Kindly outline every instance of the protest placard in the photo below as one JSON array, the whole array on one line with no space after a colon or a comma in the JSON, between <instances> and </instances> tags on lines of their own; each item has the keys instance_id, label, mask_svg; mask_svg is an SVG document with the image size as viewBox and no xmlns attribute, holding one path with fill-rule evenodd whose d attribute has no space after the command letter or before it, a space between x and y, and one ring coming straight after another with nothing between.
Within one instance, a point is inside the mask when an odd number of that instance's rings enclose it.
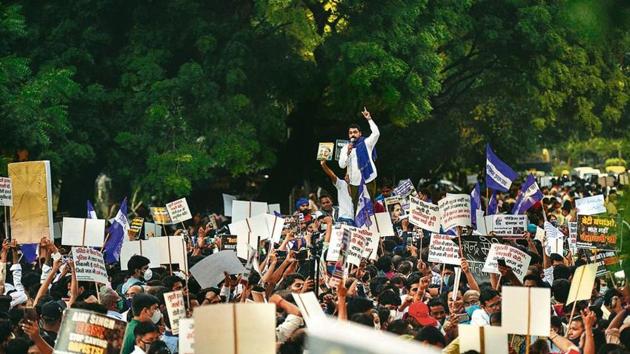
<instances>
[{"instance_id":1,"label":"protest placard","mask_svg":"<svg viewBox=\"0 0 630 354\"><path fill-rule=\"evenodd\" d=\"M223 193L222 195L223 199L224 211L224 215L227 217L231 217L232 215L233 201L237 199L237 197L236 196Z\"/></svg>"},{"instance_id":2,"label":"protest placard","mask_svg":"<svg viewBox=\"0 0 630 354\"><path fill-rule=\"evenodd\" d=\"M334 155L334 149L335 143L329 142L320 142L318 148L317 156L317 160L319 161L323 160L328 161L332 160Z\"/></svg>"},{"instance_id":3,"label":"protest placard","mask_svg":"<svg viewBox=\"0 0 630 354\"><path fill-rule=\"evenodd\" d=\"M342 150L344 146L348 145L350 143L349 140L337 139L335 143L335 160L338 161L340 156L341 150Z\"/></svg>"},{"instance_id":4,"label":"protest placard","mask_svg":"<svg viewBox=\"0 0 630 354\"><path fill-rule=\"evenodd\" d=\"M166 208L166 207L150 207L150 210L154 223L160 225L169 225L173 224L167 209Z\"/></svg>"},{"instance_id":5,"label":"protest placard","mask_svg":"<svg viewBox=\"0 0 630 354\"><path fill-rule=\"evenodd\" d=\"M105 226L105 220L101 219L90 219L63 217L62 238L62 245L96 247L102 247L104 242Z\"/></svg>"},{"instance_id":6,"label":"protest placard","mask_svg":"<svg viewBox=\"0 0 630 354\"><path fill-rule=\"evenodd\" d=\"M184 318L179 321L179 332L178 354L195 354L194 347L194 320L191 318Z\"/></svg>"},{"instance_id":7,"label":"protest placard","mask_svg":"<svg viewBox=\"0 0 630 354\"><path fill-rule=\"evenodd\" d=\"M8 164L8 176L11 180L13 205L11 211L11 231L12 239L16 240L18 244L30 244L39 243L42 237L52 238L53 232L53 219L52 196L50 165L49 161L32 161L28 162L12 163Z\"/></svg>"},{"instance_id":8,"label":"protest placard","mask_svg":"<svg viewBox=\"0 0 630 354\"><path fill-rule=\"evenodd\" d=\"M237 235L237 257L244 259L248 259L249 246L255 250L258 250L258 242L269 238L269 230L267 224L267 219L266 214L259 214L259 215L237 222L228 225L231 234Z\"/></svg>"},{"instance_id":9,"label":"protest placard","mask_svg":"<svg viewBox=\"0 0 630 354\"><path fill-rule=\"evenodd\" d=\"M155 268L160 267L160 263L161 257L160 252L161 250L152 243L153 237L149 240L140 240L123 242L120 255L120 260L121 270L126 271L127 270L127 263L133 255L142 255L150 260L149 268Z\"/></svg>"},{"instance_id":10,"label":"protest placard","mask_svg":"<svg viewBox=\"0 0 630 354\"><path fill-rule=\"evenodd\" d=\"M134 217L131 222L129 227L128 234L129 240L137 240L141 232L144 222L144 218L140 217Z\"/></svg>"},{"instance_id":11,"label":"protest placard","mask_svg":"<svg viewBox=\"0 0 630 354\"><path fill-rule=\"evenodd\" d=\"M583 198L575 199L575 203L578 215L591 215L598 214L606 212L606 208L604 204L604 198L602 194Z\"/></svg>"},{"instance_id":12,"label":"protest placard","mask_svg":"<svg viewBox=\"0 0 630 354\"><path fill-rule=\"evenodd\" d=\"M167 292L163 294L169 319L171 332L175 335L179 335L179 324L180 320L186 318L186 312L183 293L180 289L179 291Z\"/></svg>"},{"instance_id":13,"label":"protest placard","mask_svg":"<svg viewBox=\"0 0 630 354\"><path fill-rule=\"evenodd\" d=\"M72 247L72 255L75 265L77 281L95 282L101 284L109 284L107 271L103 257L103 255L100 251L86 247Z\"/></svg>"},{"instance_id":14,"label":"protest placard","mask_svg":"<svg viewBox=\"0 0 630 354\"><path fill-rule=\"evenodd\" d=\"M438 203L440 214L441 224L444 230L448 230L457 226L471 226L471 216L470 195L464 194L448 194L442 199Z\"/></svg>"},{"instance_id":15,"label":"protest placard","mask_svg":"<svg viewBox=\"0 0 630 354\"><path fill-rule=\"evenodd\" d=\"M306 293L292 293L293 298L300 311L305 322L308 327L311 323L318 318L324 317L326 316L317 298L313 292L308 292Z\"/></svg>"},{"instance_id":16,"label":"protest placard","mask_svg":"<svg viewBox=\"0 0 630 354\"><path fill-rule=\"evenodd\" d=\"M237 236L235 235L222 235L220 236L221 240L221 245L220 250L227 250L236 251L237 247Z\"/></svg>"},{"instance_id":17,"label":"protest placard","mask_svg":"<svg viewBox=\"0 0 630 354\"><path fill-rule=\"evenodd\" d=\"M232 217L231 222L235 223L258 215L267 213L268 209L268 205L264 202L258 202L233 200L232 205Z\"/></svg>"},{"instance_id":18,"label":"protest placard","mask_svg":"<svg viewBox=\"0 0 630 354\"><path fill-rule=\"evenodd\" d=\"M549 288L525 287L502 286L502 301L501 306L502 322L502 326L506 333L547 337L550 332L550 323L551 293Z\"/></svg>"},{"instance_id":19,"label":"protest placard","mask_svg":"<svg viewBox=\"0 0 630 354\"><path fill-rule=\"evenodd\" d=\"M387 212L380 212L370 216L370 219L373 224L369 227L371 232L375 234L380 235L380 237L386 237L395 236L392 222L390 217Z\"/></svg>"},{"instance_id":20,"label":"protest placard","mask_svg":"<svg viewBox=\"0 0 630 354\"><path fill-rule=\"evenodd\" d=\"M568 240L568 246L572 254L577 254L577 237L578 229L577 222L568 222L568 229L569 233Z\"/></svg>"},{"instance_id":21,"label":"protest placard","mask_svg":"<svg viewBox=\"0 0 630 354\"><path fill-rule=\"evenodd\" d=\"M438 206L430 203L425 202L416 197L410 196L409 221L410 223L425 230L435 233L440 233L440 210Z\"/></svg>"},{"instance_id":22,"label":"protest placard","mask_svg":"<svg viewBox=\"0 0 630 354\"><path fill-rule=\"evenodd\" d=\"M144 222L144 232L145 238L158 237L162 236L162 228L157 224L148 222Z\"/></svg>"},{"instance_id":23,"label":"protest placard","mask_svg":"<svg viewBox=\"0 0 630 354\"><path fill-rule=\"evenodd\" d=\"M615 249L617 242L617 225L616 221L613 217L609 217L589 215L578 215L578 224L577 247L580 248L589 248L606 249L610 250Z\"/></svg>"},{"instance_id":24,"label":"protest placard","mask_svg":"<svg viewBox=\"0 0 630 354\"><path fill-rule=\"evenodd\" d=\"M268 204L268 214L271 214L272 216L278 214L276 215L281 215L281 207L279 203L276 203L272 204Z\"/></svg>"},{"instance_id":25,"label":"protest placard","mask_svg":"<svg viewBox=\"0 0 630 354\"><path fill-rule=\"evenodd\" d=\"M200 306L194 309L193 316L195 324L194 335L195 348L212 348L212 352L226 354L276 354L276 310L274 304L254 303L238 303L236 304L217 304L210 306ZM219 322L223 330L217 331L215 327Z\"/></svg>"},{"instance_id":26,"label":"protest placard","mask_svg":"<svg viewBox=\"0 0 630 354\"><path fill-rule=\"evenodd\" d=\"M522 237L527 230L528 219L526 215L496 214L485 216L487 230L487 233L493 232L495 236L514 237Z\"/></svg>"},{"instance_id":27,"label":"protest placard","mask_svg":"<svg viewBox=\"0 0 630 354\"><path fill-rule=\"evenodd\" d=\"M410 179L406 179L399 181L399 184L395 187L393 191L393 195L399 196L403 198L405 198L409 196L410 195L416 196L418 194L417 193L413 184Z\"/></svg>"},{"instance_id":28,"label":"protest placard","mask_svg":"<svg viewBox=\"0 0 630 354\"><path fill-rule=\"evenodd\" d=\"M144 242L145 247L147 247L158 250L159 257L157 261L161 265L179 265L180 269L187 271L186 243L183 236L166 236L162 237L154 237Z\"/></svg>"},{"instance_id":29,"label":"protest placard","mask_svg":"<svg viewBox=\"0 0 630 354\"><path fill-rule=\"evenodd\" d=\"M486 259L488 258L491 247L493 243L501 244L501 238L488 236L473 236L461 236L463 257L467 259L469 266L469 268L479 282L489 281L489 273L484 272L483 269Z\"/></svg>"},{"instance_id":30,"label":"protest placard","mask_svg":"<svg viewBox=\"0 0 630 354\"><path fill-rule=\"evenodd\" d=\"M273 242L279 243L281 240L282 232L285 221L285 219L271 214L266 214L265 216L267 227L268 233L268 238L272 238Z\"/></svg>"},{"instance_id":31,"label":"protest placard","mask_svg":"<svg viewBox=\"0 0 630 354\"><path fill-rule=\"evenodd\" d=\"M591 255L589 258L592 263L596 263L598 265L597 272L596 276L598 277L605 276L608 271L607 267L617 265L619 265L619 258L616 251L612 250L603 250L605 251L598 252L594 255Z\"/></svg>"},{"instance_id":32,"label":"protest placard","mask_svg":"<svg viewBox=\"0 0 630 354\"><path fill-rule=\"evenodd\" d=\"M403 216L407 214L403 208L403 199L398 196L393 196L385 198L384 203L387 210L390 216L393 221L397 221Z\"/></svg>"},{"instance_id":33,"label":"protest placard","mask_svg":"<svg viewBox=\"0 0 630 354\"><path fill-rule=\"evenodd\" d=\"M572 279L569 294L567 298L566 305L572 304L574 301L589 300L592 295L592 291L596 277L598 264L593 263L589 264L583 265L576 269Z\"/></svg>"},{"instance_id":34,"label":"protest placard","mask_svg":"<svg viewBox=\"0 0 630 354\"><path fill-rule=\"evenodd\" d=\"M246 270L233 251L224 250L213 254L203 259L190 268L190 271L202 288L215 287L224 279L224 272L231 274L240 274Z\"/></svg>"},{"instance_id":35,"label":"protest placard","mask_svg":"<svg viewBox=\"0 0 630 354\"><path fill-rule=\"evenodd\" d=\"M369 230L364 228L360 228L355 231L364 236L365 239L365 243L362 254L362 258L373 260L377 260L377 253L380 241L380 235L373 233Z\"/></svg>"},{"instance_id":36,"label":"protest placard","mask_svg":"<svg viewBox=\"0 0 630 354\"><path fill-rule=\"evenodd\" d=\"M7 177L0 177L0 206L5 206L12 207L13 205L11 179Z\"/></svg>"},{"instance_id":37,"label":"protest placard","mask_svg":"<svg viewBox=\"0 0 630 354\"><path fill-rule=\"evenodd\" d=\"M342 226L335 226L331 234L331 237L327 254L326 261L331 262L336 262L339 257L341 252L346 250L350 241L352 232L350 227L344 225Z\"/></svg>"},{"instance_id":38,"label":"protest placard","mask_svg":"<svg viewBox=\"0 0 630 354\"><path fill-rule=\"evenodd\" d=\"M166 204L166 208L169 214L172 223L180 223L192 219L192 216L185 197Z\"/></svg>"},{"instance_id":39,"label":"protest placard","mask_svg":"<svg viewBox=\"0 0 630 354\"><path fill-rule=\"evenodd\" d=\"M458 324L459 346L460 353L464 353L470 351L474 351L487 354L503 354L508 353L508 334L502 327L490 326L478 326L466 324Z\"/></svg>"},{"instance_id":40,"label":"protest placard","mask_svg":"<svg viewBox=\"0 0 630 354\"><path fill-rule=\"evenodd\" d=\"M322 317L311 321L308 331L307 347L309 348L309 354L420 354L438 354L442 352L434 347L417 342L406 340L385 331L375 330L372 328L349 321L340 321L326 317Z\"/></svg>"},{"instance_id":41,"label":"protest placard","mask_svg":"<svg viewBox=\"0 0 630 354\"><path fill-rule=\"evenodd\" d=\"M483 270L485 272L499 274L497 259L501 259L505 260L506 265L510 267L515 276L522 282L527 272L531 260L531 256L524 252L512 246L500 244L492 244L491 248L485 263Z\"/></svg>"},{"instance_id":42,"label":"protest placard","mask_svg":"<svg viewBox=\"0 0 630 354\"><path fill-rule=\"evenodd\" d=\"M361 261L362 255L367 242L366 237L367 236L360 232L356 228L352 228L344 226L344 228L351 230L350 237L350 242L348 245L346 257L346 263L354 265L359 266Z\"/></svg>"},{"instance_id":43,"label":"protest placard","mask_svg":"<svg viewBox=\"0 0 630 354\"><path fill-rule=\"evenodd\" d=\"M428 261L432 262L456 265L459 266L461 263L459 247L453 240L452 236L433 233L431 237L429 248Z\"/></svg>"},{"instance_id":44,"label":"protest placard","mask_svg":"<svg viewBox=\"0 0 630 354\"><path fill-rule=\"evenodd\" d=\"M121 351L127 322L111 318L103 314L81 309L68 308L64 312L62 322L55 344L54 353L62 353L66 354L73 353L79 354L88 353L118 353Z\"/></svg>"}]
</instances>

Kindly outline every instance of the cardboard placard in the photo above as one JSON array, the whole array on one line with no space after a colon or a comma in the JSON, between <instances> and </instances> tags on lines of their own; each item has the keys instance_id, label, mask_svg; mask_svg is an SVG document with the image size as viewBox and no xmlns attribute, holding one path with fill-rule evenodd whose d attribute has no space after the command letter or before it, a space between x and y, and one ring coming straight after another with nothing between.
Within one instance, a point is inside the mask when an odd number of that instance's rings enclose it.
<instances>
[{"instance_id":1,"label":"cardboard placard","mask_svg":"<svg viewBox=\"0 0 630 354\"><path fill-rule=\"evenodd\" d=\"M190 268L190 271L202 288L215 287L224 279L224 272L231 274L240 274L246 270L233 251L224 250L206 257Z\"/></svg>"},{"instance_id":2,"label":"cardboard placard","mask_svg":"<svg viewBox=\"0 0 630 354\"><path fill-rule=\"evenodd\" d=\"M129 240L137 240L141 232L144 222L144 218L140 217L134 217L131 221L130 226L128 230L128 234Z\"/></svg>"},{"instance_id":3,"label":"cardboard placard","mask_svg":"<svg viewBox=\"0 0 630 354\"><path fill-rule=\"evenodd\" d=\"M225 194L226 193L222 194L223 199L224 211L224 215L227 217L231 217L232 213L233 201L237 199L237 197L233 195Z\"/></svg>"},{"instance_id":4,"label":"cardboard placard","mask_svg":"<svg viewBox=\"0 0 630 354\"><path fill-rule=\"evenodd\" d=\"M11 183L11 179L7 177L0 177L0 206L5 206L12 207L13 205L12 190Z\"/></svg>"},{"instance_id":5,"label":"cardboard placard","mask_svg":"<svg viewBox=\"0 0 630 354\"><path fill-rule=\"evenodd\" d=\"M184 318L179 321L179 335L178 354L195 354L194 347L194 320L191 318Z\"/></svg>"},{"instance_id":6,"label":"cardboard placard","mask_svg":"<svg viewBox=\"0 0 630 354\"><path fill-rule=\"evenodd\" d=\"M461 263L459 247L452 236L433 233L431 237L429 248L428 261L432 262L450 264L459 266Z\"/></svg>"},{"instance_id":7,"label":"cardboard placard","mask_svg":"<svg viewBox=\"0 0 630 354\"><path fill-rule=\"evenodd\" d=\"M440 210L438 206L430 203L425 202L416 197L410 196L409 222L412 224L425 230L435 233L439 233L441 221L440 216Z\"/></svg>"},{"instance_id":8,"label":"cardboard placard","mask_svg":"<svg viewBox=\"0 0 630 354\"><path fill-rule=\"evenodd\" d=\"M367 242L367 238L366 235L360 232L355 228L347 227L351 232L350 237L350 241L348 245L346 256L346 263L354 265L359 266L362 258L363 252Z\"/></svg>"},{"instance_id":9,"label":"cardboard placard","mask_svg":"<svg viewBox=\"0 0 630 354\"><path fill-rule=\"evenodd\" d=\"M105 226L105 220L101 219L88 219L63 217L62 240L62 245L93 247L102 247L104 242Z\"/></svg>"},{"instance_id":10,"label":"cardboard placard","mask_svg":"<svg viewBox=\"0 0 630 354\"><path fill-rule=\"evenodd\" d=\"M350 141L349 140L337 139L335 143L335 160L338 161L340 157L341 152L344 147L350 143Z\"/></svg>"},{"instance_id":11,"label":"cardboard placard","mask_svg":"<svg viewBox=\"0 0 630 354\"><path fill-rule=\"evenodd\" d=\"M576 301L587 300L591 298L597 272L598 264L592 263L590 264L582 265L575 270L566 304L567 305L571 304Z\"/></svg>"},{"instance_id":12,"label":"cardboard placard","mask_svg":"<svg viewBox=\"0 0 630 354\"><path fill-rule=\"evenodd\" d=\"M397 221L401 217L406 215L406 211L403 207L403 199L398 196L393 196L385 198L384 203L387 210L392 220Z\"/></svg>"},{"instance_id":13,"label":"cardboard placard","mask_svg":"<svg viewBox=\"0 0 630 354\"><path fill-rule=\"evenodd\" d=\"M406 180L401 180L398 185L394 188L393 193L394 195L403 197L404 198L408 197L410 195L416 196L418 194L417 193L413 184L410 179L404 179Z\"/></svg>"},{"instance_id":14,"label":"cardboard placard","mask_svg":"<svg viewBox=\"0 0 630 354\"><path fill-rule=\"evenodd\" d=\"M490 281L489 273L484 272L483 269L485 262L489 255L492 244L496 243L501 244L501 237L481 236L476 236L461 236L463 257L467 259L469 266L469 268L474 275L478 282Z\"/></svg>"},{"instance_id":15,"label":"cardboard placard","mask_svg":"<svg viewBox=\"0 0 630 354\"><path fill-rule=\"evenodd\" d=\"M350 241L352 231L350 227L343 225L339 226L335 226L331 234L326 260L328 262L336 262L339 258L341 252L346 250Z\"/></svg>"},{"instance_id":16,"label":"cardboard placard","mask_svg":"<svg viewBox=\"0 0 630 354\"><path fill-rule=\"evenodd\" d=\"M370 219L372 223L370 227L370 231L375 234L379 235L381 237L386 237L395 236L395 234L391 220L390 215L386 212L381 212L379 213L375 213L374 215L370 215Z\"/></svg>"},{"instance_id":17,"label":"cardboard placard","mask_svg":"<svg viewBox=\"0 0 630 354\"><path fill-rule=\"evenodd\" d=\"M496 214L496 215L484 216L486 222L485 224L487 228L487 233L493 232L496 236L515 237L523 237L523 235L527 230L528 220L527 215Z\"/></svg>"},{"instance_id":18,"label":"cardboard placard","mask_svg":"<svg viewBox=\"0 0 630 354\"><path fill-rule=\"evenodd\" d=\"M355 231L357 232L365 237L365 243L362 254L362 258L373 260L377 260L377 254L380 241L380 235L373 233L369 230L364 228L360 228Z\"/></svg>"},{"instance_id":19,"label":"cardboard placard","mask_svg":"<svg viewBox=\"0 0 630 354\"><path fill-rule=\"evenodd\" d=\"M335 143L329 142L320 142L318 148L317 156L317 160L320 161L324 160L326 161L330 161L333 159L334 153L334 149Z\"/></svg>"},{"instance_id":20,"label":"cardboard placard","mask_svg":"<svg viewBox=\"0 0 630 354\"><path fill-rule=\"evenodd\" d=\"M233 200L232 205L232 220L231 218L232 224L258 215L267 213L268 209L268 205L264 202L259 202Z\"/></svg>"},{"instance_id":21,"label":"cardboard placard","mask_svg":"<svg viewBox=\"0 0 630 354\"><path fill-rule=\"evenodd\" d=\"M444 230L448 230L458 226L471 226L471 216L470 195L466 194L448 194L438 202L440 213L441 224Z\"/></svg>"},{"instance_id":22,"label":"cardboard placard","mask_svg":"<svg viewBox=\"0 0 630 354\"><path fill-rule=\"evenodd\" d=\"M212 348L213 352L225 354L276 354L276 312L274 304L254 303L238 303L236 304L218 304L210 306L200 306L194 309L193 316L195 324L194 337L194 343L197 348ZM218 331L213 329L219 322L224 330Z\"/></svg>"},{"instance_id":23,"label":"cardboard placard","mask_svg":"<svg viewBox=\"0 0 630 354\"><path fill-rule=\"evenodd\" d=\"M170 323L170 329L174 335L179 335L179 324L180 320L185 318L186 314L183 292L180 290L177 291L169 292L163 294Z\"/></svg>"},{"instance_id":24,"label":"cardboard placard","mask_svg":"<svg viewBox=\"0 0 630 354\"><path fill-rule=\"evenodd\" d=\"M52 196L50 165L49 161L32 161L28 162L12 163L8 164L8 176L11 180L13 205L11 209L11 231L12 239L16 240L18 244L28 244L39 243L42 237L52 238L53 232L53 219Z\"/></svg>"},{"instance_id":25,"label":"cardboard placard","mask_svg":"<svg viewBox=\"0 0 630 354\"><path fill-rule=\"evenodd\" d=\"M575 199L575 203L578 215L591 215L598 214L606 212L606 208L604 204L604 196L600 194L601 195L597 195L584 198Z\"/></svg>"},{"instance_id":26,"label":"cardboard placard","mask_svg":"<svg viewBox=\"0 0 630 354\"><path fill-rule=\"evenodd\" d=\"M162 227L161 227L157 224L148 222L144 222L144 232L145 238L158 237L162 236Z\"/></svg>"},{"instance_id":27,"label":"cardboard placard","mask_svg":"<svg viewBox=\"0 0 630 354\"><path fill-rule=\"evenodd\" d=\"M502 289L502 299L501 310L502 318L502 326L505 332L512 334L539 336L545 337L549 336L550 330L550 322L551 294L549 288L526 287L520 287L504 286Z\"/></svg>"},{"instance_id":28,"label":"cardboard placard","mask_svg":"<svg viewBox=\"0 0 630 354\"><path fill-rule=\"evenodd\" d=\"M522 282L527 272L531 260L531 256L524 252L512 246L499 244L492 244L491 248L485 263L483 270L485 272L499 274L497 259L504 259L507 266L511 267L512 270L516 277Z\"/></svg>"},{"instance_id":29,"label":"cardboard placard","mask_svg":"<svg viewBox=\"0 0 630 354\"><path fill-rule=\"evenodd\" d=\"M244 259L248 259L249 251L249 247L253 247L254 251L258 249L258 241L268 239L269 237L269 230L267 224L267 219L266 214L259 214L259 215L237 222L228 225L231 234L237 235L237 257Z\"/></svg>"},{"instance_id":30,"label":"cardboard placard","mask_svg":"<svg viewBox=\"0 0 630 354\"><path fill-rule=\"evenodd\" d=\"M95 249L84 247L72 247L72 255L76 270L76 276L78 281L82 281L95 282L101 284L107 284L109 283L107 271L102 253Z\"/></svg>"},{"instance_id":31,"label":"cardboard placard","mask_svg":"<svg viewBox=\"0 0 630 354\"><path fill-rule=\"evenodd\" d=\"M166 207L150 207L150 210L154 223L158 225L169 225L173 224L173 223L167 210Z\"/></svg>"},{"instance_id":32,"label":"cardboard placard","mask_svg":"<svg viewBox=\"0 0 630 354\"><path fill-rule=\"evenodd\" d=\"M313 321L326 316L317 298L313 292L308 292L306 293L292 293L293 298L300 311L305 322L308 327Z\"/></svg>"},{"instance_id":33,"label":"cardboard placard","mask_svg":"<svg viewBox=\"0 0 630 354\"><path fill-rule=\"evenodd\" d=\"M148 240L141 240L124 242L121 248L120 259L121 270L125 271L128 270L127 263L133 255L142 255L150 260L149 268L155 268L160 267L160 261L161 259L160 250L152 240L156 238L152 238Z\"/></svg>"},{"instance_id":34,"label":"cardboard placard","mask_svg":"<svg viewBox=\"0 0 630 354\"><path fill-rule=\"evenodd\" d=\"M180 199L176 200L166 204L166 208L173 223L181 223L188 220L193 219L185 197Z\"/></svg>"},{"instance_id":35,"label":"cardboard placard","mask_svg":"<svg viewBox=\"0 0 630 354\"><path fill-rule=\"evenodd\" d=\"M271 214L272 216L277 214L281 214L281 207L279 203L275 203L273 204L268 204L268 214Z\"/></svg>"},{"instance_id":36,"label":"cardboard placard","mask_svg":"<svg viewBox=\"0 0 630 354\"><path fill-rule=\"evenodd\" d=\"M221 246L220 250L226 250L235 251L236 253L237 247L237 236L235 235L221 235Z\"/></svg>"},{"instance_id":37,"label":"cardboard placard","mask_svg":"<svg viewBox=\"0 0 630 354\"><path fill-rule=\"evenodd\" d=\"M617 225L616 221L613 217L609 217L588 215L578 215L578 227L577 244L578 248L593 248L610 250L615 249L617 242Z\"/></svg>"},{"instance_id":38,"label":"cardboard placard","mask_svg":"<svg viewBox=\"0 0 630 354\"><path fill-rule=\"evenodd\" d=\"M601 251L596 254L589 257L592 263L596 263L598 265L596 277L605 276L608 271L607 266L619 265L619 258L616 251L612 251L608 250L609 251Z\"/></svg>"},{"instance_id":39,"label":"cardboard placard","mask_svg":"<svg viewBox=\"0 0 630 354\"><path fill-rule=\"evenodd\" d=\"M88 353L120 353L127 323L123 321L111 318L105 315L86 310L69 308L64 311L63 317L55 345L54 353L75 353L79 354Z\"/></svg>"},{"instance_id":40,"label":"cardboard placard","mask_svg":"<svg viewBox=\"0 0 630 354\"><path fill-rule=\"evenodd\" d=\"M268 237L272 239L273 242L278 243L280 242L285 221L285 219L270 214L266 214L265 216L268 232Z\"/></svg>"},{"instance_id":41,"label":"cardboard placard","mask_svg":"<svg viewBox=\"0 0 630 354\"><path fill-rule=\"evenodd\" d=\"M458 324L459 334L459 348L461 353L469 351L474 351L487 354L501 354L508 353L508 335L502 327L484 326L478 326L466 324Z\"/></svg>"},{"instance_id":42,"label":"cardboard placard","mask_svg":"<svg viewBox=\"0 0 630 354\"><path fill-rule=\"evenodd\" d=\"M159 250L159 256L158 261L160 265L177 264L186 274L188 269L187 264L186 242L183 236L165 236L161 237L155 237L146 241L149 246Z\"/></svg>"}]
</instances>

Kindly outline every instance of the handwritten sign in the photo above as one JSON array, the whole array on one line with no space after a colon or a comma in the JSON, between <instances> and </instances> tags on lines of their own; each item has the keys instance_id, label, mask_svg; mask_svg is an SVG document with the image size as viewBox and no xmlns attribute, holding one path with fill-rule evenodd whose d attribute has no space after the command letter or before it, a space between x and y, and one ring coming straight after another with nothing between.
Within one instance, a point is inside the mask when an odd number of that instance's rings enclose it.
<instances>
[{"instance_id":1,"label":"handwritten sign","mask_svg":"<svg viewBox=\"0 0 630 354\"><path fill-rule=\"evenodd\" d=\"M490 251L483 269L484 272L499 274L498 265L497 260L501 259L505 260L506 265L510 267L517 278L522 282L527 272L531 258L528 254L514 247L501 244L492 244Z\"/></svg>"},{"instance_id":2,"label":"handwritten sign","mask_svg":"<svg viewBox=\"0 0 630 354\"><path fill-rule=\"evenodd\" d=\"M94 249L85 247L73 247L72 251L72 255L76 270L76 276L78 281L83 281L94 282L102 284L109 284L108 276L102 253Z\"/></svg>"},{"instance_id":3,"label":"handwritten sign","mask_svg":"<svg viewBox=\"0 0 630 354\"><path fill-rule=\"evenodd\" d=\"M119 353L121 350L126 326L126 322L111 318L103 314L100 314L86 310L69 308L65 310L55 345L55 353Z\"/></svg>"},{"instance_id":4,"label":"handwritten sign","mask_svg":"<svg viewBox=\"0 0 630 354\"><path fill-rule=\"evenodd\" d=\"M348 246L347 253L346 263L354 265L359 267L362 256L365 247L367 242L367 238L365 234L358 232L354 227L351 230L350 242Z\"/></svg>"},{"instance_id":5,"label":"handwritten sign","mask_svg":"<svg viewBox=\"0 0 630 354\"><path fill-rule=\"evenodd\" d=\"M615 249L617 242L617 237L616 233L617 229L617 224L614 218L610 217L583 215L578 215L578 233L577 244L578 248L587 248L608 249L610 250Z\"/></svg>"},{"instance_id":6,"label":"handwritten sign","mask_svg":"<svg viewBox=\"0 0 630 354\"><path fill-rule=\"evenodd\" d=\"M450 235L432 234L429 247L428 261L432 262L450 264L459 266L461 262L459 248Z\"/></svg>"},{"instance_id":7,"label":"handwritten sign","mask_svg":"<svg viewBox=\"0 0 630 354\"><path fill-rule=\"evenodd\" d=\"M6 177L0 177L0 206L7 206L12 207L13 205L11 179Z\"/></svg>"},{"instance_id":8,"label":"handwritten sign","mask_svg":"<svg viewBox=\"0 0 630 354\"><path fill-rule=\"evenodd\" d=\"M182 198L175 201L166 204L166 208L171 219L173 223L180 223L192 219L192 216L186 200L186 198Z\"/></svg>"},{"instance_id":9,"label":"handwritten sign","mask_svg":"<svg viewBox=\"0 0 630 354\"><path fill-rule=\"evenodd\" d=\"M448 194L438 202L440 214L441 223L444 230L448 230L458 226L471 226L471 219L470 196L466 194Z\"/></svg>"},{"instance_id":10,"label":"handwritten sign","mask_svg":"<svg viewBox=\"0 0 630 354\"><path fill-rule=\"evenodd\" d=\"M578 215L592 215L596 214L605 213L606 209L604 203L604 198L602 194L598 195L577 199L576 198L575 203Z\"/></svg>"},{"instance_id":11,"label":"handwritten sign","mask_svg":"<svg viewBox=\"0 0 630 354\"><path fill-rule=\"evenodd\" d=\"M568 228L569 232L568 243L569 248L572 253L575 254L577 253L577 237L578 229L577 222L568 222Z\"/></svg>"},{"instance_id":12,"label":"handwritten sign","mask_svg":"<svg viewBox=\"0 0 630 354\"><path fill-rule=\"evenodd\" d=\"M440 210L438 206L430 203L425 202L416 197L410 196L409 222L416 226L434 233L440 233Z\"/></svg>"},{"instance_id":13,"label":"handwritten sign","mask_svg":"<svg viewBox=\"0 0 630 354\"><path fill-rule=\"evenodd\" d=\"M466 258L469 264L469 268L479 282L490 281L489 273L484 272L483 269L486 260L489 254L492 244L496 243L501 244L502 238L498 237L484 236L461 236L462 246L464 258Z\"/></svg>"},{"instance_id":14,"label":"handwritten sign","mask_svg":"<svg viewBox=\"0 0 630 354\"><path fill-rule=\"evenodd\" d=\"M179 335L179 323L181 319L185 318L186 314L183 292L180 290L177 291L169 292L163 294L165 302L170 323L171 332L175 335Z\"/></svg>"}]
</instances>

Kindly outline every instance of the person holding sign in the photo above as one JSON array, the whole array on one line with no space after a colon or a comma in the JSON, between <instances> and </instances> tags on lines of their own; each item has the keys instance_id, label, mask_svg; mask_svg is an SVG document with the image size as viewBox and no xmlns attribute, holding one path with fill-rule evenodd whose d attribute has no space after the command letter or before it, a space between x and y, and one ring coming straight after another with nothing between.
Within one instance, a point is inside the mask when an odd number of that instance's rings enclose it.
<instances>
[{"instance_id":1,"label":"person holding sign","mask_svg":"<svg viewBox=\"0 0 630 354\"><path fill-rule=\"evenodd\" d=\"M358 191L362 180L366 185L370 196L376 196L376 183L377 171L374 162L376 158L375 146L381 133L366 108L361 113L367 121L370 127L371 133L367 138L363 137L361 129L357 124L350 125L348 129L348 135L350 142L342 148L339 161L339 167L346 170L349 180L351 197L354 205L357 203L359 195Z\"/></svg>"},{"instance_id":2,"label":"person holding sign","mask_svg":"<svg viewBox=\"0 0 630 354\"><path fill-rule=\"evenodd\" d=\"M345 180L339 178L328 166L324 160L320 162L322 168L326 174L331 180L337 190L337 198L339 205L339 212L336 221L338 221L350 225L354 225L354 208L352 199L350 193L350 188L348 184Z\"/></svg>"}]
</instances>

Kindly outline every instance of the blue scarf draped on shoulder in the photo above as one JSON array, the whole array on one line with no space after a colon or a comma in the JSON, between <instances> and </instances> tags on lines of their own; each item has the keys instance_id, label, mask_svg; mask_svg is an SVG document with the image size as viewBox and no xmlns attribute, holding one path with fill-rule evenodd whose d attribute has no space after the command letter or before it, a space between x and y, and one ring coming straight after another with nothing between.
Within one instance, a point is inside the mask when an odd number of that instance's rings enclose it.
<instances>
[{"instance_id":1,"label":"blue scarf draped on shoulder","mask_svg":"<svg viewBox=\"0 0 630 354\"><path fill-rule=\"evenodd\" d=\"M357 139L355 143L357 160L358 166L361 172L363 179L366 180L371 176L374 171L371 164L369 160L369 156L365 142L365 138L362 136ZM376 161L377 156L375 147L372 151L372 160Z\"/></svg>"}]
</instances>

